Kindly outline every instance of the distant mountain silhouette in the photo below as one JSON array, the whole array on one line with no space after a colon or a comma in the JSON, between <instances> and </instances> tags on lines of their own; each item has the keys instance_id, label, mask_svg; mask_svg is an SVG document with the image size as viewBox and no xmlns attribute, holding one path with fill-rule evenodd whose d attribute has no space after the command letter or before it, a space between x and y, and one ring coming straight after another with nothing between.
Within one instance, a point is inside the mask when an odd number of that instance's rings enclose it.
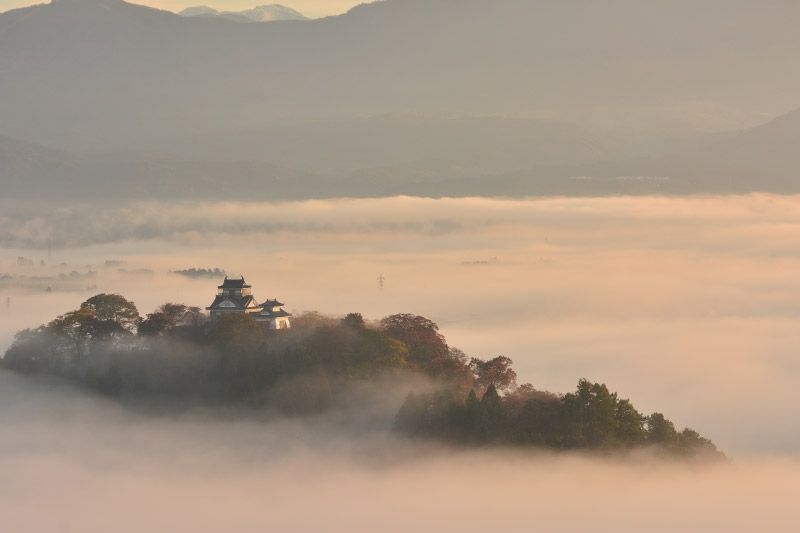
<instances>
[{"instance_id":1,"label":"distant mountain silhouette","mask_svg":"<svg viewBox=\"0 0 800 533\"><path fill-rule=\"evenodd\" d=\"M0 135L0 196L11 197L26 196L25 191L41 191L45 196L49 196L47 191L63 189L79 175L83 166L81 159L61 151L50 149L40 145L26 142Z\"/></svg>"},{"instance_id":2,"label":"distant mountain silhouette","mask_svg":"<svg viewBox=\"0 0 800 533\"><path fill-rule=\"evenodd\" d=\"M720 141L682 153L675 157L662 157L643 165L639 168L650 168L663 175L669 175L692 182L703 180L709 183L709 189L724 191L748 191L800 192L800 110L779 117L763 125L727 135Z\"/></svg>"},{"instance_id":3,"label":"distant mountain silhouette","mask_svg":"<svg viewBox=\"0 0 800 533\"><path fill-rule=\"evenodd\" d=\"M458 187L462 194L486 194L493 190L497 194L607 194L616 191L631 193L744 193L755 192L800 193L800 109L756 127L711 137L699 146L660 157L628 159L587 164L531 168L522 172L496 176L490 187L476 180L440 184L439 188Z\"/></svg>"},{"instance_id":4,"label":"distant mountain silhouette","mask_svg":"<svg viewBox=\"0 0 800 533\"><path fill-rule=\"evenodd\" d=\"M213 159L178 159L146 153L80 156L0 136L0 182L6 198L50 199L187 199L276 200L348 196L361 197L403 194L431 196L498 196L731 193L765 192L800 193L800 154L795 148L800 135L800 110L755 128L726 134L699 147L667 156L611 161L600 160L572 165L544 164L513 170L502 164L504 147L517 163L523 159L500 140L487 150L496 158L476 157L406 160L399 157L403 152L370 154L370 145L363 145L369 156L359 161L357 147L345 145L351 140L368 139L371 120L361 125L333 123L326 128L310 126L293 134L308 133L308 153L315 158L308 167L318 167L317 172L257 161ZM405 135L428 128L430 136L416 139L420 146L443 131L466 131L468 135L449 147L473 148L483 141L475 132L492 132L490 127L468 127L470 120L453 120L449 127L429 121L409 121ZM284 145L273 146L275 159L281 159L281 150L297 146L291 136ZM602 145L593 145L592 137L584 137L588 150L581 153L588 158L595 148L602 154ZM333 134L344 127L363 130L357 134L349 130L338 143ZM570 145L567 136L550 139L562 149ZM301 154L282 154L286 161L297 160ZM520 149L525 145L524 129L514 134L521 136ZM359 162L366 164L384 161L383 165L357 167ZM324 172L328 159L335 170ZM502 129L515 130L502 122L496 125ZM395 125L395 133L404 130Z\"/></svg>"},{"instance_id":5,"label":"distant mountain silhouette","mask_svg":"<svg viewBox=\"0 0 800 533\"><path fill-rule=\"evenodd\" d=\"M179 15L187 17L217 17L239 22L266 22L286 20L308 20L303 14L291 8L278 4L265 5L257 6L251 9L239 11L219 11L213 8L206 6L195 6L189 7L179 12Z\"/></svg>"},{"instance_id":6,"label":"distant mountain silhouette","mask_svg":"<svg viewBox=\"0 0 800 533\"><path fill-rule=\"evenodd\" d=\"M222 162L213 160L187 161L150 154L126 154L76 155L0 135L0 198L48 201L104 200L115 201L154 199L229 199L233 200L306 198L314 195L319 180L312 175L260 162ZM230 179L219 179L223 175Z\"/></svg>"},{"instance_id":7,"label":"distant mountain silhouette","mask_svg":"<svg viewBox=\"0 0 800 533\"><path fill-rule=\"evenodd\" d=\"M369 115L397 112L546 116L551 120L579 123L601 122L609 129L625 121L648 125L677 116L699 100L760 112L769 104L778 111L798 106L794 95L800 94L800 64L795 57L800 45L800 4L709 0L570 2L551 0L496 0L489 9L484 0L391 0L363 5L342 16L290 24L234 25L214 18L185 17L116 0L61 0L0 14L0 116L3 132L55 146L86 148L166 148L173 139L216 130L222 135L246 125L269 124L277 119L339 115Z\"/></svg>"},{"instance_id":8,"label":"distant mountain silhouette","mask_svg":"<svg viewBox=\"0 0 800 533\"><path fill-rule=\"evenodd\" d=\"M685 182L685 189L711 186L738 190L791 183L793 127L783 121L698 145L680 155L636 159L624 140L641 127L671 137L673 122L701 121L709 131L716 123L704 110L732 108L751 115L796 107L800 88L800 31L800 3L693 0L574 2L548 0L440 0L389 0L360 6L339 17L268 24L236 24L220 18L189 17L114 0L57 0L0 14L0 133L62 150L63 164L44 157L45 165L60 169L88 165L78 179L91 191L149 190L219 190L207 168L258 187L258 176L294 175L319 177L322 182L298 183L287 194L382 193L397 191L440 193L523 191L595 191L591 180L573 180L586 174L609 179L603 190L623 191L653 188L651 182L611 180L613 176L664 174ZM42 180L63 174L17 170ZM771 145L770 136L783 137L788 145ZM751 163L735 159L752 150ZM263 196L282 194L265 186ZM642 153L660 153L648 146Z\"/></svg>"}]
</instances>

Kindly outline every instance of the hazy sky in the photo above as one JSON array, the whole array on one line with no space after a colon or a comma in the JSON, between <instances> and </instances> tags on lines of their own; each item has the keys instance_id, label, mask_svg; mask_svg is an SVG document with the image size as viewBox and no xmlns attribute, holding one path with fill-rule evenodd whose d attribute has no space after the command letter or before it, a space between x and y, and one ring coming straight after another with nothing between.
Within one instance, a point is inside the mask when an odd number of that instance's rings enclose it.
<instances>
[{"instance_id":1,"label":"hazy sky","mask_svg":"<svg viewBox=\"0 0 800 533\"><path fill-rule=\"evenodd\" d=\"M289 0L285 2L274 0L131 0L131 3L141 4L172 11L179 11L187 6L206 5L221 10L238 10L247 9L259 5L278 3L295 9L310 17L320 17L339 14L344 12L356 5L369 2L354 0ZM38 2L30 0L0 0L0 12L11 9L39 3L50 3L48 2Z\"/></svg>"}]
</instances>

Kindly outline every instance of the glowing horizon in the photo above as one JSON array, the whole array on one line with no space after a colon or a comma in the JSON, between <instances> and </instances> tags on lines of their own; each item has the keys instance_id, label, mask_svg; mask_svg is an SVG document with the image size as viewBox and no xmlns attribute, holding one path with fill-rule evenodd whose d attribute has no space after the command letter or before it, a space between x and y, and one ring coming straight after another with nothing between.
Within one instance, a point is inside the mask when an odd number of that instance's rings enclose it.
<instances>
[{"instance_id":1,"label":"glowing horizon","mask_svg":"<svg viewBox=\"0 0 800 533\"><path fill-rule=\"evenodd\" d=\"M176 13L188 7L204 5L222 11L238 11L252 8L260 5L271 4L280 4L298 11L310 18L318 18L342 14L359 4L368 3L368 1L346 0L291 0L287 2L283 2L256 0L215 0L211 1L197 0L130 0L129 3L143 5ZM40 4L48 4L49 0L40 2L29 0L0 0L0 13L10 10Z\"/></svg>"}]
</instances>

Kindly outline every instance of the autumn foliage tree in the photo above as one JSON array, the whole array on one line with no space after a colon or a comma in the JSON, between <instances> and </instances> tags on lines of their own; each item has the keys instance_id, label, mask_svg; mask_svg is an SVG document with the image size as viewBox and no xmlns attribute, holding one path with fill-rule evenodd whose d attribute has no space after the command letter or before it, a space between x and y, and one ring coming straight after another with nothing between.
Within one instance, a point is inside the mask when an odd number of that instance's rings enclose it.
<instances>
[{"instance_id":1,"label":"autumn foliage tree","mask_svg":"<svg viewBox=\"0 0 800 533\"><path fill-rule=\"evenodd\" d=\"M421 316L410 314L395 314L382 319L380 325L381 331L390 337L402 342L408 349L408 356L410 364L414 367L435 378L441 379L456 385L472 384L473 374L466 363L467 357L459 350L449 347L444 337L439 331L438 325L429 319Z\"/></svg>"},{"instance_id":2,"label":"autumn foliage tree","mask_svg":"<svg viewBox=\"0 0 800 533\"><path fill-rule=\"evenodd\" d=\"M517 373L512 368L513 362L510 358L503 356L499 356L486 361L476 358L470 359L469 365L475 376L475 386L482 395L488 388L493 386L498 391L507 391L516 388Z\"/></svg>"},{"instance_id":3,"label":"autumn foliage tree","mask_svg":"<svg viewBox=\"0 0 800 533\"><path fill-rule=\"evenodd\" d=\"M81 304L81 309L91 311L96 320L111 323L115 323L127 331L134 333L141 319L135 304L122 296L117 294L99 294L88 299Z\"/></svg>"}]
</instances>

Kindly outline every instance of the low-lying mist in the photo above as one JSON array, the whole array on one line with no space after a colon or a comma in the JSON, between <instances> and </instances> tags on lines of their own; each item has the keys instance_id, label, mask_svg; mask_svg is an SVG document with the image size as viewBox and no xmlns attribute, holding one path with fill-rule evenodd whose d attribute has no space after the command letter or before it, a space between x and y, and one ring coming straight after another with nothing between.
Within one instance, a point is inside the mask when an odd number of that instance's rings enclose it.
<instances>
[{"instance_id":1,"label":"low-lying mist","mask_svg":"<svg viewBox=\"0 0 800 533\"><path fill-rule=\"evenodd\" d=\"M396 198L263 204L157 204L59 209L3 207L1 271L14 278L0 287L0 346L8 347L16 330L41 324L101 291L125 294L146 314L168 300L203 306L210 304L219 282L216 278L189 279L169 272L189 268L224 268L229 275L245 274L258 299L279 298L293 312L316 310L337 317L354 310L374 319L400 312L414 312L434 319L452 345L475 357L511 356L521 382L532 382L539 390L571 391L580 376L605 383L646 412L664 410L677 425L698 429L734 458L756 454L796 455L800 450L800 367L795 356L800 345L800 277L800 198L793 196L753 195L749 196L674 198L562 198L521 200ZM97 273L84 287L29 289L25 279L73 271ZM18 255L33 260L33 266L17 266Z\"/></svg>"},{"instance_id":2,"label":"low-lying mist","mask_svg":"<svg viewBox=\"0 0 800 533\"><path fill-rule=\"evenodd\" d=\"M52 381L22 378L0 373L0 470L0 512L5 530L46 532L79 531L83 533L161 531L179 532L334 531L531 531L701 531L706 532L795 531L797 524L794 502L800 466L795 460L751 460L703 465L665 462L642 456L602 458L568 454L554 455L504 450L452 450L399 439L382 431L354 434L323 420L263 420L217 412L197 412L175 417L144 414Z\"/></svg>"}]
</instances>

